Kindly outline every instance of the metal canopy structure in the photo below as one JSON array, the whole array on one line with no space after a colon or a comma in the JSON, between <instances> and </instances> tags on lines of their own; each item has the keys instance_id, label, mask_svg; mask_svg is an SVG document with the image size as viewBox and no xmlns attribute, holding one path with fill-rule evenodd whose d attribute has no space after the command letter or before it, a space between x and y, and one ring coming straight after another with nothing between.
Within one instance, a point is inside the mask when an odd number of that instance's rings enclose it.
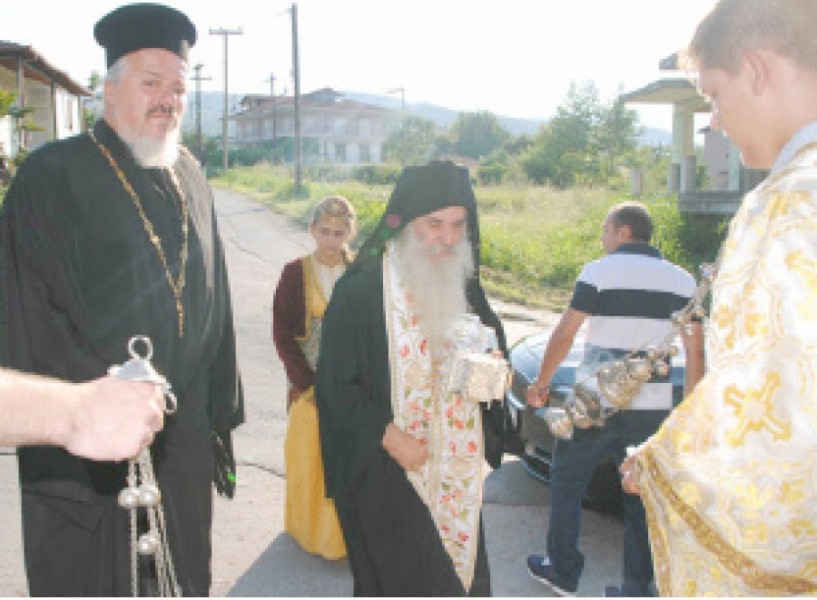
<instances>
[{"instance_id":1,"label":"metal canopy structure","mask_svg":"<svg viewBox=\"0 0 817 600\"><path fill-rule=\"evenodd\" d=\"M665 104L684 107L692 113L707 113L711 111L710 104L706 98L699 93L697 89L688 79L680 78L672 78L670 79L662 79L651 83L637 90L621 95L620 99L625 103L656 104Z\"/></svg>"}]
</instances>

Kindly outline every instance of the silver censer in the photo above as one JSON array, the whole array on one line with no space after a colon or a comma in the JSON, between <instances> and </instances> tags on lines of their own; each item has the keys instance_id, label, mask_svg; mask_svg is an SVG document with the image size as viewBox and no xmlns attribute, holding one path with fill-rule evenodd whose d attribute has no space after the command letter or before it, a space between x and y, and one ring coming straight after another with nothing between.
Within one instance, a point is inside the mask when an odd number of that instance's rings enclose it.
<instances>
[{"instance_id":1,"label":"silver censer","mask_svg":"<svg viewBox=\"0 0 817 600\"><path fill-rule=\"evenodd\" d=\"M603 363L594 371L598 390L584 382L577 383L562 406L549 407L545 413L545 420L552 434L559 439L571 439L575 428L603 427L607 417L617 411L627 409L644 384L655 374L661 377L669 376L671 370L670 359L678 353L678 348L672 344L679 332L688 335L692 333L692 319L703 319L706 314L703 302L716 275L719 262L700 265L701 279L689 303L682 309L671 315L672 329L658 346L647 347L643 352L635 351L622 358ZM611 407L604 407L602 397L608 401Z\"/></svg>"},{"instance_id":2,"label":"silver censer","mask_svg":"<svg viewBox=\"0 0 817 600\"><path fill-rule=\"evenodd\" d=\"M153 557L157 579L159 596L182 596L181 589L177 582L168 540L160 491L156 480L149 448L145 448L135 459L129 459L127 485L118 496L118 504L130 513L131 572L132 593L134 597L140 596L138 560L139 555ZM127 345L131 359L123 364L110 367L109 374L122 379L152 383L161 386L165 397L165 413L169 415L176 412L177 401L167 380L155 370L150 361L153 351L151 339L145 336L134 336ZM148 530L139 535L137 519L139 510L144 510L147 516ZM145 355L140 355L135 347L141 343L145 348Z\"/></svg>"},{"instance_id":3,"label":"silver censer","mask_svg":"<svg viewBox=\"0 0 817 600\"><path fill-rule=\"evenodd\" d=\"M447 387L448 392L460 393L466 401L477 403L490 403L495 400L502 400L510 382L510 369L507 361L494 355L497 345L495 333L492 328L484 326L476 315L463 314L458 316L448 332L454 354L451 371Z\"/></svg>"}]
</instances>

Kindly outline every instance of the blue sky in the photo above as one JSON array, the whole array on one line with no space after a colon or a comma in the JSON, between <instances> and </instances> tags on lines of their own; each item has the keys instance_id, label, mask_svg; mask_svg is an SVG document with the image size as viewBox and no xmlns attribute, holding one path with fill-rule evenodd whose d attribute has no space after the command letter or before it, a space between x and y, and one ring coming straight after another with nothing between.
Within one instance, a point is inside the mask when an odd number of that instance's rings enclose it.
<instances>
[{"instance_id":1,"label":"blue sky","mask_svg":"<svg viewBox=\"0 0 817 600\"><path fill-rule=\"evenodd\" d=\"M658 60L686 45L697 22L713 4L711 0L298 0L302 93L322 87L381 94L402 87L407 102L429 102L460 110L486 110L503 115L531 118L549 118L563 99L571 82L595 81L605 99L613 98L621 85L628 92L662 76L657 68ZM223 37L209 34L211 28L243 29L243 34L229 37L230 92L269 93L269 74L276 76L276 92L292 91L290 0L169 0L165 3L185 11L198 27L199 41L191 54L193 63L203 63L202 75L212 77L201 89L219 91L223 88ZM53 64L84 84L92 70L104 72L104 53L93 40L92 29L97 19L121 3L108 0L74 0L57 3L43 0L0 0L0 39L33 46ZM660 109L640 111L643 124L669 129L669 111Z\"/></svg>"}]
</instances>

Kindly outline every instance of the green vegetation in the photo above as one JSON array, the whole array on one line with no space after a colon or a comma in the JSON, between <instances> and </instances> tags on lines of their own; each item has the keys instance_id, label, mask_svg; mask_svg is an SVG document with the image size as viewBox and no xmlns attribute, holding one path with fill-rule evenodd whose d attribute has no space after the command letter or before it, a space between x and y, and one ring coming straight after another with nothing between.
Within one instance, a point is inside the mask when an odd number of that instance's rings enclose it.
<instances>
[{"instance_id":1,"label":"green vegetation","mask_svg":"<svg viewBox=\"0 0 817 600\"><path fill-rule=\"evenodd\" d=\"M599 241L601 222L611 206L628 198L625 194L601 188L574 188L563 190L538 186L477 186L475 190L480 212L483 276L489 292L496 297L537 307L562 310L569 299L574 281L584 263L602 255ZM358 243L362 242L380 218L392 189L392 184L367 184L350 179L342 181L308 181L300 193L296 193L291 176L285 169L258 166L231 169L211 183L248 193L277 211L290 216L304 226L308 223L313 205L329 194L345 195L356 208L359 218ZM674 200L657 196L645 200L656 221L655 242L669 260L680 264L697 275L697 264L713 260L724 233L722 221L687 220L678 213Z\"/></svg>"}]
</instances>

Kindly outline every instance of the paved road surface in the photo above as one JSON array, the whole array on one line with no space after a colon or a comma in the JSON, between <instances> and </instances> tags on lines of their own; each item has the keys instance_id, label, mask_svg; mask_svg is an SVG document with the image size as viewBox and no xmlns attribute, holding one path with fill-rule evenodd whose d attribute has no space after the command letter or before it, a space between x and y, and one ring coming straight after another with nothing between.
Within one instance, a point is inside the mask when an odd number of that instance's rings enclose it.
<instances>
[{"instance_id":1,"label":"paved road surface","mask_svg":"<svg viewBox=\"0 0 817 600\"><path fill-rule=\"evenodd\" d=\"M284 372L270 340L270 305L276 283L285 262L310 250L312 239L285 219L236 193L220 190L216 194L219 222L229 265L240 359L247 400L247 423L239 429L234 440L238 463L238 489L235 501L216 498L213 534L213 596L349 596L353 590L347 561L328 562L305 554L283 530L284 477L283 442L286 425ZM516 459L508 457L500 470L486 473L484 521L495 596L548 596L549 590L529 577L523 562L528 553L543 552L547 518L548 489L527 476ZM8 450L0 456L0 596L22 596L27 594L22 564L16 464ZM613 519L585 511L581 546L586 555L585 574L578 593L585 596L601 596L605 584L617 582L620 569L621 525ZM495 302L511 341L553 322L554 317Z\"/></svg>"}]
</instances>

